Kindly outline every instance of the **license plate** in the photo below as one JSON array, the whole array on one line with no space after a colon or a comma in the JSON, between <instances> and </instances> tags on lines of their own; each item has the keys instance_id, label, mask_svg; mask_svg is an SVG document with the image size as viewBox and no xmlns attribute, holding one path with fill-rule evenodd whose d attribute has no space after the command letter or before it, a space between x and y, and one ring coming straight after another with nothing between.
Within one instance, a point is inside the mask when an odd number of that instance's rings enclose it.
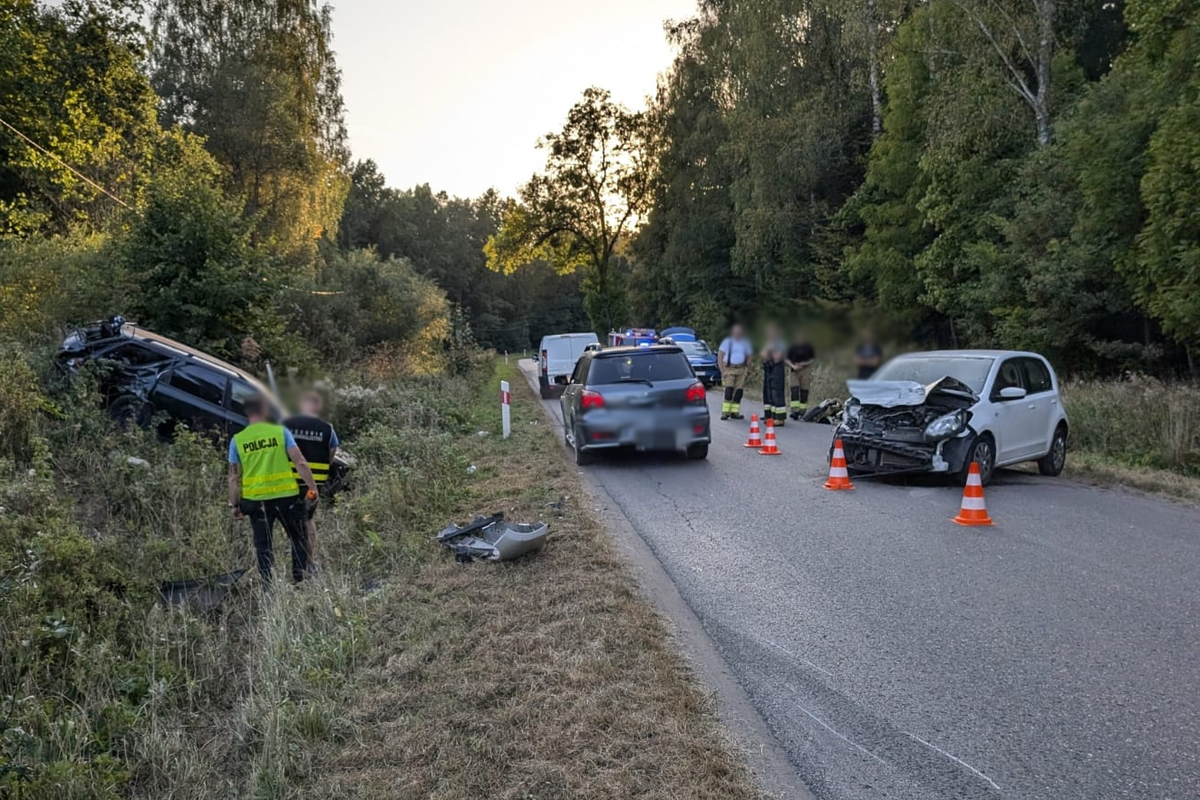
<instances>
[{"instance_id":1,"label":"license plate","mask_svg":"<svg viewBox=\"0 0 1200 800\"><path fill-rule=\"evenodd\" d=\"M667 450L676 449L677 445L677 441L676 434L671 431L644 431L637 434L636 443L639 449L648 450Z\"/></svg>"}]
</instances>

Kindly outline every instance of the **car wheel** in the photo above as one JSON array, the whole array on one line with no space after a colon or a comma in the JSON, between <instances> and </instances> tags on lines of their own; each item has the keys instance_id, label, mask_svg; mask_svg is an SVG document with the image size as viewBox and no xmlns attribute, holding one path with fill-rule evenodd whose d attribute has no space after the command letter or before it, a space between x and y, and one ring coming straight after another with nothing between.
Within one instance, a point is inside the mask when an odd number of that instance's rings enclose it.
<instances>
[{"instance_id":1,"label":"car wheel","mask_svg":"<svg viewBox=\"0 0 1200 800\"><path fill-rule=\"evenodd\" d=\"M110 405L108 410L110 415L114 420L119 428L123 430L130 430L135 427L145 427L149 424L149 420L151 415L149 406L144 400L132 395L122 395L114 400Z\"/></svg>"},{"instance_id":2,"label":"car wheel","mask_svg":"<svg viewBox=\"0 0 1200 800\"><path fill-rule=\"evenodd\" d=\"M705 444L699 444L688 447L686 453L688 459L693 460L703 460L707 458L709 450L709 446L706 442Z\"/></svg>"},{"instance_id":3,"label":"car wheel","mask_svg":"<svg viewBox=\"0 0 1200 800\"><path fill-rule=\"evenodd\" d=\"M549 386L540 386L539 389L540 396L542 400L549 400L554 398L554 395L552 391Z\"/></svg>"},{"instance_id":4,"label":"car wheel","mask_svg":"<svg viewBox=\"0 0 1200 800\"><path fill-rule=\"evenodd\" d=\"M1056 476L1061 473L1065 465L1067 442L1067 428L1063 425L1059 425L1053 436L1049 452L1043 457L1037 461L1039 471L1042 475L1051 476Z\"/></svg>"},{"instance_id":5,"label":"car wheel","mask_svg":"<svg viewBox=\"0 0 1200 800\"><path fill-rule=\"evenodd\" d=\"M581 442L582 437L577 429L574 434L573 452L575 465L582 467L593 463L596 456L592 453L583 449Z\"/></svg>"},{"instance_id":6,"label":"car wheel","mask_svg":"<svg viewBox=\"0 0 1200 800\"><path fill-rule=\"evenodd\" d=\"M990 481L995 468L996 456L995 442L990 434L984 434L977 437L968 450L967 455L960 472L960 482L965 485L970 471L971 462L977 462L979 466L981 483L986 486Z\"/></svg>"}]
</instances>

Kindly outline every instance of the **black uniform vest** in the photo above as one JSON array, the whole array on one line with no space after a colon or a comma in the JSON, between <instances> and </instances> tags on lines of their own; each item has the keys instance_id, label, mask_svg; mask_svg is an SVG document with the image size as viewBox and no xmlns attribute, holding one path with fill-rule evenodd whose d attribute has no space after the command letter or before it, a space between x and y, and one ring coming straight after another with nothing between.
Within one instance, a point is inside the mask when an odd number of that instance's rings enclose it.
<instances>
[{"instance_id":1,"label":"black uniform vest","mask_svg":"<svg viewBox=\"0 0 1200 800\"><path fill-rule=\"evenodd\" d=\"M329 423L317 417L305 415L296 415L285 420L284 425L292 434L298 446L309 465L315 481L320 484L328 480L330 472L331 443L333 428Z\"/></svg>"}]
</instances>

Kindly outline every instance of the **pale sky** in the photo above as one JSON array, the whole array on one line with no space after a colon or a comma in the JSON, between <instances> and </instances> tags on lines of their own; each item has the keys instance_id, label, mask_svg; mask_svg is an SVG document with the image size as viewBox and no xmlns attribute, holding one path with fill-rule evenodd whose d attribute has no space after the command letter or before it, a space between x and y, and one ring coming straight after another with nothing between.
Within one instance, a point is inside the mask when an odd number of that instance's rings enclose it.
<instances>
[{"instance_id":1,"label":"pale sky","mask_svg":"<svg viewBox=\"0 0 1200 800\"><path fill-rule=\"evenodd\" d=\"M695 13L695 0L333 0L334 47L341 67L351 149L355 159L374 158L392 187L409 188L423 182L453 195L476 196L492 186L509 195L545 162L535 145L540 136L561 127L567 111L591 84L609 89L618 101L640 108L673 57L662 28L665 19L684 19Z\"/></svg>"}]
</instances>

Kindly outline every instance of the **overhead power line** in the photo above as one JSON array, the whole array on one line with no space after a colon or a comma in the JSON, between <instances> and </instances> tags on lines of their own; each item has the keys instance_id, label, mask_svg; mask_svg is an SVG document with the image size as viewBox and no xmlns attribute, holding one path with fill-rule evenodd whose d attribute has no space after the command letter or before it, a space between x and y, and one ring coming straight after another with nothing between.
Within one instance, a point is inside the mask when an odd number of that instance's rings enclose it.
<instances>
[{"instance_id":1,"label":"overhead power line","mask_svg":"<svg viewBox=\"0 0 1200 800\"><path fill-rule=\"evenodd\" d=\"M68 163L36 142L0 116L0 124L12 132L30 146L68 170L80 179L124 208L129 209L129 205Z\"/></svg>"}]
</instances>

